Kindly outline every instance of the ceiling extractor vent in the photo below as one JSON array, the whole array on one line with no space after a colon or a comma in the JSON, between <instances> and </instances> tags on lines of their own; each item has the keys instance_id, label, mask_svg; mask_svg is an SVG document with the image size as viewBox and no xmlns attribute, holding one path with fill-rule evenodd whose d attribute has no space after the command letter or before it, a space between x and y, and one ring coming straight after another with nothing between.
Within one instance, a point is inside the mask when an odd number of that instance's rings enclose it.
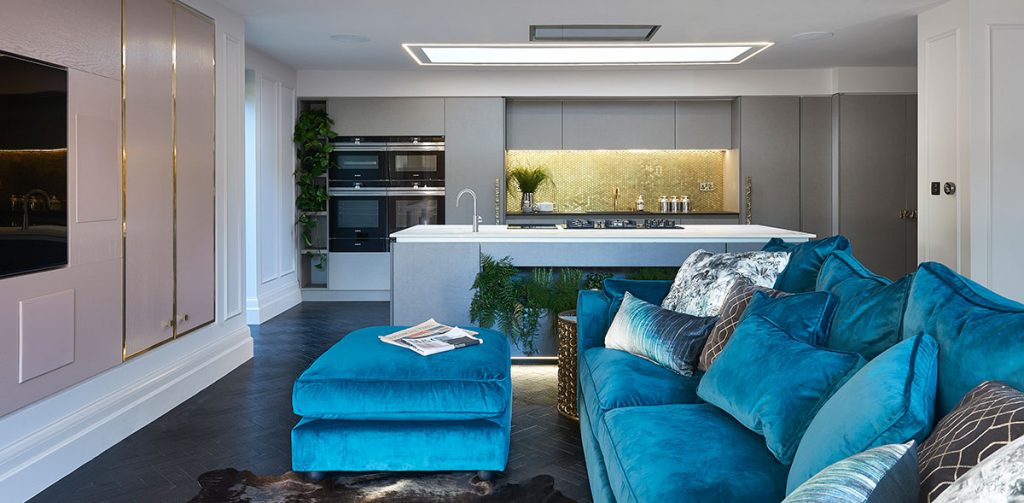
<instances>
[{"instance_id":1,"label":"ceiling extractor vent","mask_svg":"<svg viewBox=\"0 0 1024 503\"><path fill-rule=\"evenodd\" d=\"M643 42L650 41L661 25L584 25L530 25L530 41L539 42Z\"/></svg>"}]
</instances>

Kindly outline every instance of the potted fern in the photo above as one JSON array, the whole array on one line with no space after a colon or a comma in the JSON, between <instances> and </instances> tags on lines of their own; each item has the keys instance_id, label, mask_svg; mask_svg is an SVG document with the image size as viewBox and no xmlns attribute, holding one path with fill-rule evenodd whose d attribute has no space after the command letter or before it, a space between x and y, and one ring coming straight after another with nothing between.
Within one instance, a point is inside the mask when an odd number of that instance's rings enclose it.
<instances>
[{"instance_id":1,"label":"potted fern","mask_svg":"<svg viewBox=\"0 0 1024 503\"><path fill-rule=\"evenodd\" d=\"M553 183L549 174L544 168L516 167L509 170L506 175L506 185L510 191L514 186L521 192L521 211L524 213L532 213L534 210L534 195L540 186L546 182Z\"/></svg>"}]
</instances>

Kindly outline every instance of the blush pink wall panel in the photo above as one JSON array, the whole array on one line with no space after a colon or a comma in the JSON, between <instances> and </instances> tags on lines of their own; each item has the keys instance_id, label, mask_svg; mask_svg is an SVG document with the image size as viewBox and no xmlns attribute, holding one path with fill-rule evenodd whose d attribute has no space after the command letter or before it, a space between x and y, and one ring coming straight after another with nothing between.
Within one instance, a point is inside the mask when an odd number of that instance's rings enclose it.
<instances>
[{"instance_id":1,"label":"blush pink wall panel","mask_svg":"<svg viewBox=\"0 0 1024 503\"><path fill-rule=\"evenodd\" d=\"M174 278L173 273L173 178L172 155L172 5L164 0L133 0L125 3L125 174L126 196L125 219L125 284L125 353L130 356L173 337Z\"/></svg>"},{"instance_id":2,"label":"blush pink wall panel","mask_svg":"<svg viewBox=\"0 0 1024 503\"><path fill-rule=\"evenodd\" d=\"M120 79L120 38L121 0L3 0L0 10L0 49L114 79Z\"/></svg>"},{"instance_id":3,"label":"blush pink wall panel","mask_svg":"<svg viewBox=\"0 0 1024 503\"><path fill-rule=\"evenodd\" d=\"M176 217L177 334L183 333L214 320L215 312L215 244L214 95L214 50L215 36L213 22L178 6L175 10L176 55L176 192L177 196Z\"/></svg>"},{"instance_id":4,"label":"blush pink wall panel","mask_svg":"<svg viewBox=\"0 0 1024 503\"><path fill-rule=\"evenodd\" d=\"M23 300L19 303L19 333L20 339L19 384L72 363L74 359L75 343L75 290L69 289L34 298Z\"/></svg>"}]
</instances>

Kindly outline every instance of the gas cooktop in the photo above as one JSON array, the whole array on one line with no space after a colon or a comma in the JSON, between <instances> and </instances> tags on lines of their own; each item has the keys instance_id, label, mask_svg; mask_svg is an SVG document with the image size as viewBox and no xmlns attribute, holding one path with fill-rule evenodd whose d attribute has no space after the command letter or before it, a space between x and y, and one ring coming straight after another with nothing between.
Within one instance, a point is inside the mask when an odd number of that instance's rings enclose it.
<instances>
[{"instance_id":1,"label":"gas cooktop","mask_svg":"<svg viewBox=\"0 0 1024 503\"><path fill-rule=\"evenodd\" d=\"M655 218L640 221L629 219L606 219L602 220L582 219L571 219L566 221L565 228L569 229L675 229L682 228L674 221L669 219Z\"/></svg>"}]
</instances>

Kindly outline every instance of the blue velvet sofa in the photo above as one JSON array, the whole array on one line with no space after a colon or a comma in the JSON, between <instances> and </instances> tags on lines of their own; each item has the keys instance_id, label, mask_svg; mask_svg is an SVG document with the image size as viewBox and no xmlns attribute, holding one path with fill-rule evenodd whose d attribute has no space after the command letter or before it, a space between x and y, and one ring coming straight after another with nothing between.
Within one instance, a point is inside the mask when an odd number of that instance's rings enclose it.
<instances>
[{"instance_id":1,"label":"blue velvet sofa","mask_svg":"<svg viewBox=\"0 0 1024 503\"><path fill-rule=\"evenodd\" d=\"M594 502L723 501L778 502L785 498L790 467L779 462L766 446L765 439L713 405L701 402L696 392L701 376L685 377L642 358L604 346L604 337L624 291L656 304L668 293L670 281L619 281L604 291L581 291L578 301L578 407L588 474ZM935 421L942 417L974 386L988 379L997 379L1024 390L1024 306L1004 298L938 264L925 262L913 276L900 281L912 281L901 302L894 302L897 338L888 345L921 334L930 334L939 344ZM855 304L847 312L859 310Z\"/></svg>"}]
</instances>

